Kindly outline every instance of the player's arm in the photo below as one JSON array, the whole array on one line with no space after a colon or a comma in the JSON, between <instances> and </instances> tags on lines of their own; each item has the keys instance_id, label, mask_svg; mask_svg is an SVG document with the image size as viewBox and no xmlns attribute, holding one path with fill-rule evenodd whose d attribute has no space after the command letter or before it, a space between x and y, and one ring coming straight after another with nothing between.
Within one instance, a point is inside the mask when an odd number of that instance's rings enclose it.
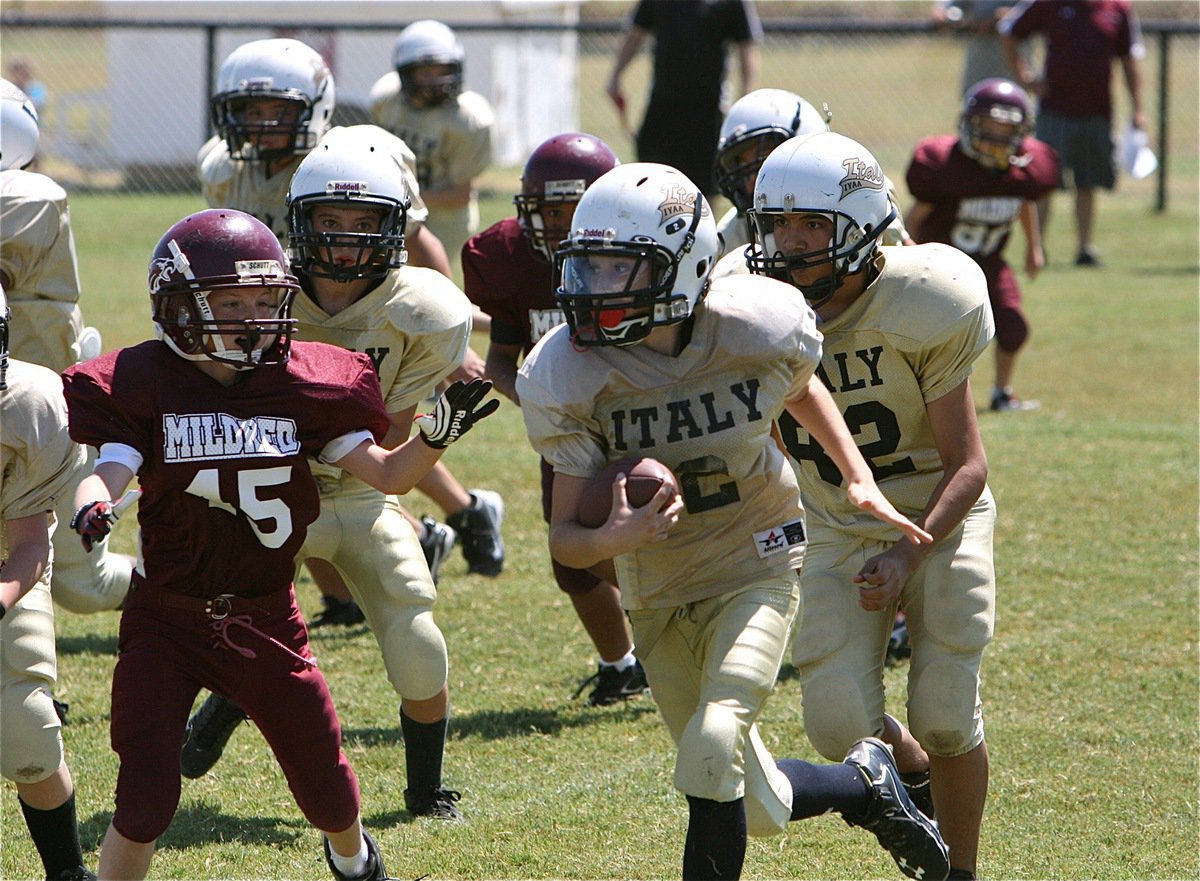
<instances>
[{"instance_id":1,"label":"player's arm","mask_svg":"<svg viewBox=\"0 0 1200 881\"><path fill-rule=\"evenodd\" d=\"M853 504L884 522L895 526L915 544L931 540L929 533L899 513L878 487L869 467L855 443L829 392L814 373L800 395L785 402L786 409L817 441L838 467L847 485L847 496Z\"/></svg>"},{"instance_id":2,"label":"player's arm","mask_svg":"<svg viewBox=\"0 0 1200 881\"><path fill-rule=\"evenodd\" d=\"M661 486L650 502L639 508L630 507L626 494L624 477L618 478L613 485L613 505L608 521L600 527L593 529L584 528L578 521L580 499L590 479L555 472L554 476L549 541L551 556L563 565L585 570L619 555L667 538L670 527L676 524L683 509L682 497L672 498L673 488L668 485Z\"/></svg>"},{"instance_id":3,"label":"player's arm","mask_svg":"<svg viewBox=\"0 0 1200 881\"><path fill-rule=\"evenodd\" d=\"M1025 236L1026 248L1025 267L1031 281L1033 280L1045 265L1045 260L1037 208L1036 200L1026 200L1022 205L1019 216L1021 225Z\"/></svg>"},{"instance_id":4,"label":"player's arm","mask_svg":"<svg viewBox=\"0 0 1200 881\"><path fill-rule=\"evenodd\" d=\"M934 203L918 200L914 204L905 218L905 224L912 238L916 242L926 241L923 227L934 210Z\"/></svg>"},{"instance_id":5,"label":"player's arm","mask_svg":"<svg viewBox=\"0 0 1200 881\"><path fill-rule=\"evenodd\" d=\"M134 478L134 471L124 464L113 461L102 461L97 463L93 472L82 480L75 490L74 499L75 513L69 525L80 537L85 550L89 552L109 534L119 512L114 512L114 506Z\"/></svg>"},{"instance_id":6,"label":"player's arm","mask_svg":"<svg viewBox=\"0 0 1200 881\"><path fill-rule=\"evenodd\" d=\"M932 536L935 544L957 528L981 495L986 484L988 469L986 455L978 428L969 382L965 378L962 383L946 395L926 405L934 440L944 467L944 473L917 520ZM917 546L906 542L898 542L887 551L868 560L854 580L860 587L860 606L870 611L889 607L908 579L928 555L932 545Z\"/></svg>"},{"instance_id":7,"label":"player's arm","mask_svg":"<svg viewBox=\"0 0 1200 881\"><path fill-rule=\"evenodd\" d=\"M491 340L486 359L485 376L491 380L498 391L519 405L519 398L516 388L516 379L518 367L518 361L522 348L521 344L504 344Z\"/></svg>"},{"instance_id":8,"label":"player's arm","mask_svg":"<svg viewBox=\"0 0 1200 881\"><path fill-rule=\"evenodd\" d=\"M451 384L438 399L432 412L414 417L419 429L418 435L390 449L369 440L364 440L347 453L330 462L385 493L401 495L411 491L441 457L447 447L463 436L479 421L494 413L499 406L498 398L483 402L493 385L485 380L475 380L469 383L458 381ZM397 427L394 421L383 441L392 436Z\"/></svg>"},{"instance_id":9,"label":"player's arm","mask_svg":"<svg viewBox=\"0 0 1200 881\"><path fill-rule=\"evenodd\" d=\"M1147 122L1143 100L1143 94L1141 64L1138 58L1132 53L1121 57L1121 62L1124 78L1132 106L1132 123L1134 128L1145 131Z\"/></svg>"},{"instance_id":10,"label":"player's arm","mask_svg":"<svg viewBox=\"0 0 1200 881\"><path fill-rule=\"evenodd\" d=\"M450 278L454 278L445 247L439 238L423 224L417 224L413 230L406 236L405 245L409 255L409 264L432 269Z\"/></svg>"},{"instance_id":11,"label":"player's arm","mask_svg":"<svg viewBox=\"0 0 1200 881\"><path fill-rule=\"evenodd\" d=\"M49 512L40 512L29 516L6 520L4 524L7 538L8 557L0 566L0 618L41 579L50 561Z\"/></svg>"}]
</instances>

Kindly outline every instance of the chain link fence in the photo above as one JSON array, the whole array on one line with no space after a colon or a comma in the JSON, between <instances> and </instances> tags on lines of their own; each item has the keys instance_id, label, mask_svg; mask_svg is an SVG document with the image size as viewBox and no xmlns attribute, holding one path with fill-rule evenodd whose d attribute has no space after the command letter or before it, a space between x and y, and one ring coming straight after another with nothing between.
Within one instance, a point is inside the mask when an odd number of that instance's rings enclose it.
<instances>
[{"instance_id":1,"label":"chain link fence","mask_svg":"<svg viewBox=\"0 0 1200 881\"><path fill-rule=\"evenodd\" d=\"M374 80L389 70L392 41L405 22L354 22L333 27L290 22L275 11L295 4L237 4L251 8L257 22L130 20L34 17L8 3L0 38L6 76L13 79L13 64L25 63L41 106L43 137L39 167L69 189L126 192L198 190L194 167L195 151L208 135L207 108L208 88L222 59L240 43L269 36L294 36L317 48L332 65L338 89L337 123L368 122L365 98ZM832 127L866 144L899 183L914 143L926 135L955 130L963 45L955 34L934 32L927 21L928 3L760 4L765 30L759 86L789 89L833 110ZM528 150L556 131L578 128L604 137L625 160L633 159L633 143L603 90L622 37L625 4L584 4L574 21L483 24L451 20L467 48L466 85L485 94L497 109L497 186L506 193ZM1143 20L1147 50L1144 75L1153 146L1164 162L1157 197L1195 198L1200 150L1200 53L1194 4L1138 4L1180 13L1176 20ZM644 51L623 77L631 121L636 127L649 86L650 56ZM1118 70L1113 72L1118 121L1129 118L1128 103ZM1156 181L1136 184L1153 200ZM880 7L886 12L909 12L909 17L879 18Z\"/></svg>"}]
</instances>

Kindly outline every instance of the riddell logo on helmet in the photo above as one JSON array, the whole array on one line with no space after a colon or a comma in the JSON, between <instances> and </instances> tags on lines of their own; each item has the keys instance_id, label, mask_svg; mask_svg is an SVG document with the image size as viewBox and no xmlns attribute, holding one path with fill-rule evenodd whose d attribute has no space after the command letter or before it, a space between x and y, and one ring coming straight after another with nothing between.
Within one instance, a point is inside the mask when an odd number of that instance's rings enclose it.
<instances>
[{"instance_id":1,"label":"riddell logo on helmet","mask_svg":"<svg viewBox=\"0 0 1200 881\"><path fill-rule=\"evenodd\" d=\"M841 196L839 200L863 188L882 190L884 183L884 176L878 164L869 163L858 157L851 157L843 160L842 164L846 171L846 176L839 182L841 187Z\"/></svg>"},{"instance_id":2,"label":"riddell logo on helmet","mask_svg":"<svg viewBox=\"0 0 1200 881\"><path fill-rule=\"evenodd\" d=\"M338 181L328 181L325 188L327 194L337 194L341 193L352 194L362 194L367 192L369 188L367 182L357 181Z\"/></svg>"},{"instance_id":3,"label":"riddell logo on helmet","mask_svg":"<svg viewBox=\"0 0 1200 881\"><path fill-rule=\"evenodd\" d=\"M698 192L679 185L672 185L665 190L664 199L658 207L660 214L660 226L665 224L674 217L694 211ZM701 208L701 216L708 215L708 208L706 203L702 203Z\"/></svg>"}]
</instances>

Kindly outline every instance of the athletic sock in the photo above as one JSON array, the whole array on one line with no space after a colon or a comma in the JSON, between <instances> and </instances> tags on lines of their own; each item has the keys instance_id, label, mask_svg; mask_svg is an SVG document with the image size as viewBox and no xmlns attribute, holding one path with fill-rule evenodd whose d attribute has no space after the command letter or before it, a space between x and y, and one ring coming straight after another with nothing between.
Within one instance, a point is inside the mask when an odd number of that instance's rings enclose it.
<instances>
[{"instance_id":1,"label":"athletic sock","mask_svg":"<svg viewBox=\"0 0 1200 881\"><path fill-rule=\"evenodd\" d=\"M790 819L794 821L831 812L858 814L864 810L866 797L870 791L859 769L852 765L840 764L816 765L802 760L784 759L777 761L777 766L791 783L793 794L792 812Z\"/></svg>"},{"instance_id":2,"label":"athletic sock","mask_svg":"<svg viewBox=\"0 0 1200 881\"><path fill-rule=\"evenodd\" d=\"M408 717L401 708L400 715L402 732L405 742L405 753L408 788L416 790L430 788L436 789L441 787L444 750L448 728L448 717L432 723L422 723Z\"/></svg>"},{"instance_id":3,"label":"athletic sock","mask_svg":"<svg viewBox=\"0 0 1200 881\"><path fill-rule=\"evenodd\" d=\"M336 868L345 876L355 878L364 874L367 868L369 853L365 838L360 836L360 848L358 853L352 856L342 856L331 845L329 849L330 858Z\"/></svg>"},{"instance_id":4,"label":"athletic sock","mask_svg":"<svg viewBox=\"0 0 1200 881\"><path fill-rule=\"evenodd\" d=\"M78 831L75 796L74 791L63 804L50 810L42 810L31 807L17 796L31 837L42 861L47 877L56 877L65 872L74 870L83 865L83 860Z\"/></svg>"},{"instance_id":5,"label":"athletic sock","mask_svg":"<svg viewBox=\"0 0 1200 881\"><path fill-rule=\"evenodd\" d=\"M601 659L599 664L603 668L610 668L614 669L618 672L624 672L636 663L636 658L633 651L629 651L621 658L613 662L608 662Z\"/></svg>"},{"instance_id":6,"label":"athletic sock","mask_svg":"<svg viewBox=\"0 0 1200 881\"><path fill-rule=\"evenodd\" d=\"M746 850L747 832L744 799L738 799L732 802L720 802L687 796L689 807L689 823L685 841L682 878L686 881L714 881L740 878Z\"/></svg>"}]
</instances>

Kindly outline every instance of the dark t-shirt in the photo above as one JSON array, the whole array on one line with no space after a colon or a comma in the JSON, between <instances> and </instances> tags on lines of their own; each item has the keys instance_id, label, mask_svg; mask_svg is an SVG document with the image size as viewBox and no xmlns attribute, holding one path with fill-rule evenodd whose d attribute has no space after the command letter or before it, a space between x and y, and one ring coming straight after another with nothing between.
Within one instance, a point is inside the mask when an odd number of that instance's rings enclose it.
<instances>
[{"instance_id":1,"label":"dark t-shirt","mask_svg":"<svg viewBox=\"0 0 1200 881\"><path fill-rule=\"evenodd\" d=\"M654 78L650 103L661 101L701 104L714 107L719 104L726 66L726 44L762 40L762 29L753 5L747 0L641 0L633 14L633 25L654 33Z\"/></svg>"},{"instance_id":2,"label":"dark t-shirt","mask_svg":"<svg viewBox=\"0 0 1200 881\"><path fill-rule=\"evenodd\" d=\"M72 439L94 447L116 442L137 450L144 459L137 476L142 489L138 517L147 582L156 589L205 598L227 593L252 598L288 588L294 578L295 557L319 511L319 495L307 461L334 439L364 429L380 441L390 426L370 357L320 343L294 343L288 364L256 368L232 386L224 387L159 341L149 341L70 368L63 375Z\"/></svg>"},{"instance_id":3,"label":"dark t-shirt","mask_svg":"<svg viewBox=\"0 0 1200 881\"><path fill-rule=\"evenodd\" d=\"M1141 57L1144 51L1139 23L1132 4L1126 0L1039 0L1015 7L1001 23L1000 30L1021 40L1037 33L1043 33L1047 41L1045 71L1047 91L1041 100L1041 108L1072 117L1102 116L1111 119L1111 92L1112 62L1114 58Z\"/></svg>"},{"instance_id":4,"label":"dark t-shirt","mask_svg":"<svg viewBox=\"0 0 1200 881\"><path fill-rule=\"evenodd\" d=\"M976 259L991 282L1004 265L1002 254L1013 224L1025 200L1036 200L1057 187L1058 161L1054 150L1043 142L1031 137L1026 138L1022 149L1029 162L1001 172L986 168L959 149L957 135L942 135L925 139L917 145L906 175L908 188L914 198L932 205L931 212L919 231L919 242L941 242L954 246Z\"/></svg>"},{"instance_id":5,"label":"dark t-shirt","mask_svg":"<svg viewBox=\"0 0 1200 881\"><path fill-rule=\"evenodd\" d=\"M465 292L469 299L492 318L491 340L499 344L520 346L526 355L542 336L565 319L556 299L552 265L535 251L523 231L517 218L507 218L472 237L464 246L462 256Z\"/></svg>"}]
</instances>

